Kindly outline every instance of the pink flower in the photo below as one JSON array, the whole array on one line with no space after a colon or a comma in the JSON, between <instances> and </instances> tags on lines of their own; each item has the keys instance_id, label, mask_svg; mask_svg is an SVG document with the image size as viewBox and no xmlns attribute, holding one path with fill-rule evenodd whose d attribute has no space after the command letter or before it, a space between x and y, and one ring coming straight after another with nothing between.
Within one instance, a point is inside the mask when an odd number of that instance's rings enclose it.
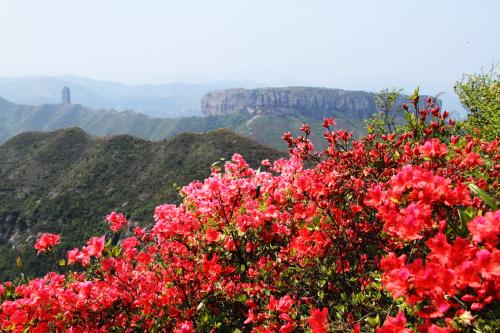
<instances>
[{"instance_id":1,"label":"pink flower","mask_svg":"<svg viewBox=\"0 0 500 333\"><path fill-rule=\"evenodd\" d=\"M37 254L44 252L51 251L52 247L60 243L60 237L62 237L58 234L47 233L43 233L37 240L35 246L33 247L37 250Z\"/></svg>"}]
</instances>

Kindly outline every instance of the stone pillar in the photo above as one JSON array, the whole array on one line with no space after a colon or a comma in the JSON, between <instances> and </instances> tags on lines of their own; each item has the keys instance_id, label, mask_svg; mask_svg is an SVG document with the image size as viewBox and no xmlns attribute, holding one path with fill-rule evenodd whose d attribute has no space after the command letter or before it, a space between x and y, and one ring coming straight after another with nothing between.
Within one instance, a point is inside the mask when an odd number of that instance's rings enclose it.
<instances>
[{"instance_id":1,"label":"stone pillar","mask_svg":"<svg viewBox=\"0 0 500 333\"><path fill-rule=\"evenodd\" d=\"M64 104L71 104L71 102L70 89L68 87L64 87L62 90L62 99L61 103Z\"/></svg>"}]
</instances>

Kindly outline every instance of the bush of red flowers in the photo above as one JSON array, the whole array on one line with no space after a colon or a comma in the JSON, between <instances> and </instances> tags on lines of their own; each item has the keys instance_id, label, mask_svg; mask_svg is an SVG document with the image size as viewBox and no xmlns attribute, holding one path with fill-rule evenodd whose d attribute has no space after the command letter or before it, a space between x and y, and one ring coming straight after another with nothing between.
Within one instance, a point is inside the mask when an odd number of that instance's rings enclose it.
<instances>
[{"instance_id":1,"label":"bush of red flowers","mask_svg":"<svg viewBox=\"0 0 500 333\"><path fill-rule=\"evenodd\" d=\"M500 213L497 209L500 168L500 148L498 140L484 141L457 133L452 120L428 99L427 108L407 114L408 126L395 133L374 133L355 141L348 132L333 129L334 119L324 119L328 149L317 153L308 138L310 130L306 124L301 128L305 135L294 138L288 133L284 137L290 148L290 157L270 163L263 160L262 170L252 170L240 155L234 155L223 170L214 167L211 176L202 182L194 182L182 188L183 203L178 206L167 204L156 207L155 224L150 230L136 228L129 235L120 230L128 226L124 214L111 213L107 218L114 236L93 237L84 248L69 251L65 264L84 266L64 275L53 273L26 281L0 284L0 330L17 332L137 332L301 332L323 333L328 331L427 332L452 332L466 330L495 331L498 327L498 301L500 297L500 260L499 245ZM113 241L119 233L124 233L119 242Z\"/></svg>"}]
</instances>

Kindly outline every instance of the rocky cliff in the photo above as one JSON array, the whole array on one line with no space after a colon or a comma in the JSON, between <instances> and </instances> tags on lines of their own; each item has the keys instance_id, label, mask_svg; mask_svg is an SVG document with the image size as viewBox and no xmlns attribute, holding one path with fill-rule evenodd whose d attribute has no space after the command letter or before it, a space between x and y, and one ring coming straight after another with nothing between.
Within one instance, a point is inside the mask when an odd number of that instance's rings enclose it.
<instances>
[{"instance_id":1,"label":"rocky cliff","mask_svg":"<svg viewBox=\"0 0 500 333\"><path fill-rule=\"evenodd\" d=\"M287 88L233 89L217 91L206 94L201 101L201 108L203 115L208 116L225 114L244 111L252 113L289 114L300 114L315 119L322 119L326 117L335 116L340 113L352 119L365 119L377 111L373 98L373 94L361 91L349 91L338 89L303 87L289 87Z\"/></svg>"}]
</instances>

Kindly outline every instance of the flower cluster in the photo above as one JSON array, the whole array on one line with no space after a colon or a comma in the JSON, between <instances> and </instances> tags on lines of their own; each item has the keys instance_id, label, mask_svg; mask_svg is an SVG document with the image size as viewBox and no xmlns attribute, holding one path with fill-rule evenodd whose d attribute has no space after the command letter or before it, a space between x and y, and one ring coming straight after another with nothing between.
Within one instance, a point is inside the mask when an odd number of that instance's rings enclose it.
<instances>
[{"instance_id":1,"label":"flower cluster","mask_svg":"<svg viewBox=\"0 0 500 333\"><path fill-rule=\"evenodd\" d=\"M0 331L67 331L71 332L138 331L196 332L237 331L285 333L310 330L314 333L345 331L411 332L413 327L428 332L452 331L495 322L494 308L498 305L500 282L498 242L500 212L491 207L499 198L489 196L500 183L500 147L497 141L483 142L469 137L452 136L447 116L429 102L429 108L421 112L423 122L428 113L434 118L431 126L396 134L371 135L355 141L346 131L333 131L334 120L324 120L327 149L317 153L308 138L310 127L303 126L304 137L283 136L290 146L290 158L263 162L264 171L252 169L238 153L225 166L224 172L214 169L208 179L193 182L182 189L183 203L179 205L165 204L157 207L154 214L155 224L149 229L136 228L133 233L124 233L119 243L104 237L92 237L82 249L76 248L68 252L67 262L85 267L66 274L51 273L24 283L0 283ZM107 218L116 241L127 220L123 214L111 213ZM40 249L48 249L56 243L43 241Z\"/></svg>"},{"instance_id":2,"label":"flower cluster","mask_svg":"<svg viewBox=\"0 0 500 333\"><path fill-rule=\"evenodd\" d=\"M110 230L113 232L117 232L120 230L128 223L126 217L121 213L112 212L106 216L106 219L110 225Z\"/></svg>"},{"instance_id":3,"label":"flower cluster","mask_svg":"<svg viewBox=\"0 0 500 333\"><path fill-rule=\"evenodd\" d=\"M37 251L38 254L49 251L56 245L60 243L60 240L61 236L57 234L49 233L43 233L38 237L34 246Z\"/></svg>"}]
</instances>

